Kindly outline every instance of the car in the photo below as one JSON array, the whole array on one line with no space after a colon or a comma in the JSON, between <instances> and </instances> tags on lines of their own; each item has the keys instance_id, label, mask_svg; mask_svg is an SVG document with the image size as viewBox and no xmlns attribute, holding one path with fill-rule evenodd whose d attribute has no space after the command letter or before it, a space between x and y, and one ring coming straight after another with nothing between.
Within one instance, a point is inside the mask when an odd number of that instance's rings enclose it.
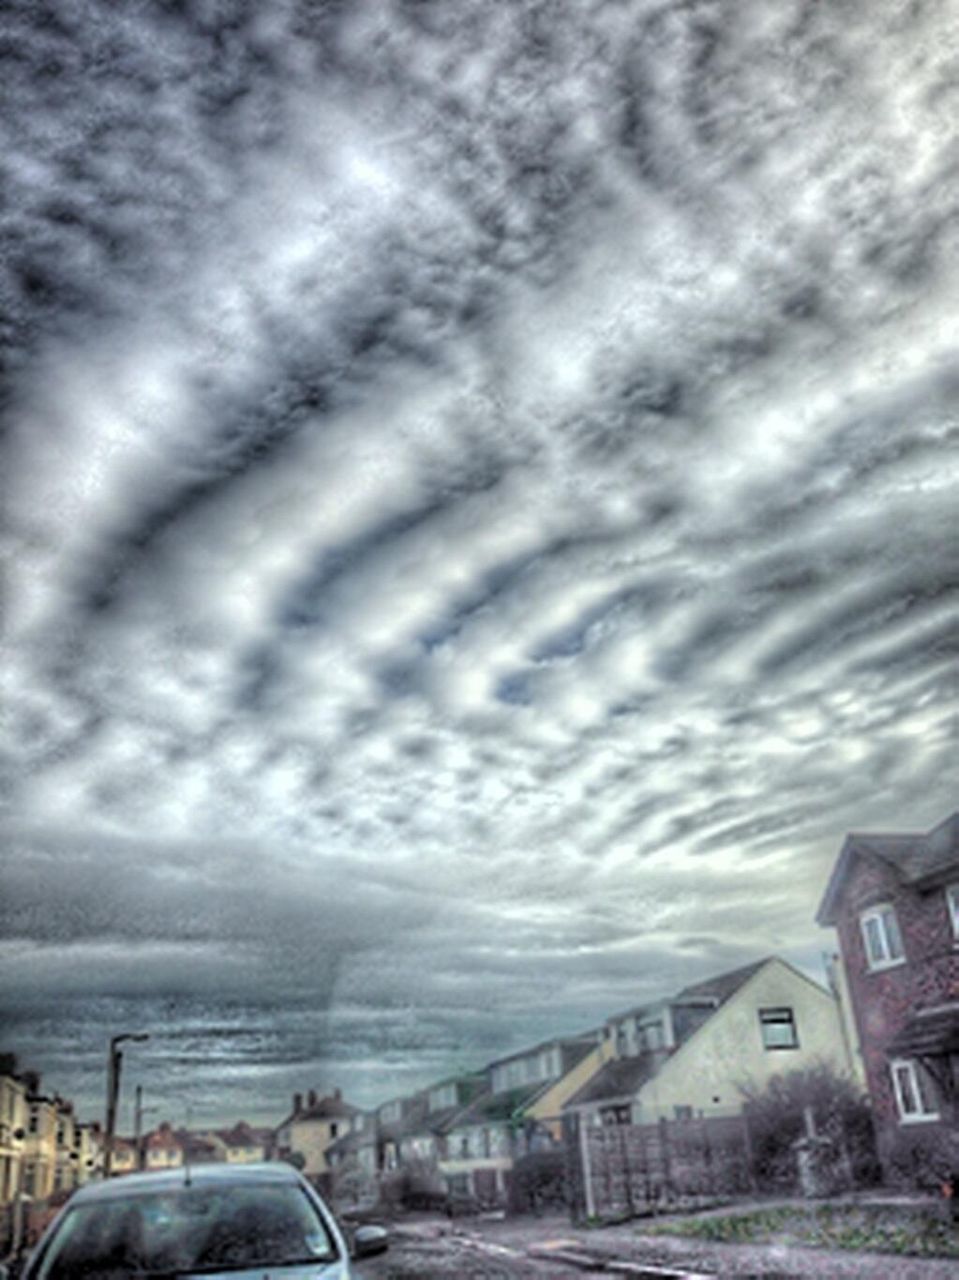
<instances>
[{"instance_id":1,"label":"car","mask_svg":"<svg viewBox=\"0 0 959 1280\"><path fill-rule=\"evenodd\" d=\"M150 1280L226 1277L235 1280L351 1280L350 1257L366 1257L386 1250L388 1239L385 1229L370 1224L356 1228L351 1252L333 1214L315 1189L292 1166L279 1162L236 1166L211 1164L152 1173L136 1173L80 1188L41 1238L22 1272L22 1280L111 1280L141 1276Z\"/></svg>"}]
</instances>

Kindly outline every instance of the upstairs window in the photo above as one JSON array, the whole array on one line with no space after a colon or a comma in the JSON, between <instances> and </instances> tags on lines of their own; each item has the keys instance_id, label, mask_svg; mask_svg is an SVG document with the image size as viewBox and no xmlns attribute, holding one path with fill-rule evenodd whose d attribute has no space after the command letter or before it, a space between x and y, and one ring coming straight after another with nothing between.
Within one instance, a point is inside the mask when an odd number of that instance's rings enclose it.
<instances>
[{"instance_id":1,"label":"upstairs window","mask_svg":"<svg viewBox=\"0 0 959 1280\"><path fill-rule=\"evenodd\" d=\"M791 1007L764 1008L759 1011L759 1018L763 1044L766 1049L794 1049L799 1047L797 1031L794 1013Z\"/></svg>"},{"instance_id":2,"label":"upstairs window","mask_svg":"<svg viewBox=\"0 0 959 1280\"><path fill-rule=\"evenodd\" d=\"M947 904L953 937L955 941L959 942L959 884L955 884L948 887L946 891Z\"/></svg>"},{"instance_id":3,"label":"upstairs window","mask_svg":"<svg viewBox=\"0 0 959 1280\"><path fill-rule=\"evenodd\" d=\"M889 905L879 905L861 914L860 921L868 965L873 970L890 967L904 962L905 957L899 928L894 908Z\"/></svg>"},{"instance_id":4,"label":"upstairs window","mask_svg":"<svg viewBox=\"0 0 959 1280\"><path fill-rule=\"evenodd\" d=\"M912 1060L901 1059L892 1061L890 1065L899 1117L902 1123L911 1123L939 1120L939 1114L930 1085L921 1066Z\"/></svg>"}]
</instances>

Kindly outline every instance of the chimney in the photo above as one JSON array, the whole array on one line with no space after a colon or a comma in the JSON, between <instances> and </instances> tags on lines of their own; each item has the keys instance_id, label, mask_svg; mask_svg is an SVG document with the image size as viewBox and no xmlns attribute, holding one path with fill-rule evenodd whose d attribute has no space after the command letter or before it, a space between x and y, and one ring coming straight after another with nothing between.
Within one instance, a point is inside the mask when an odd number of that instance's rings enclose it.
<instances>
[{"instance_id":1,"label":"chimney","mask_svg":"<svg viewBox=\"0 0 959 1280\"><path fill-rule=\"evenodd\" d=\"M311 1108L315 1107L317 1102L317 1095L315 1089L310 1089L307 1096L308 1106Z\"/></svg>"},{"instance_id":2,"label":"chimney","mask_svg":"<svg viewBox=\"0 0 959 1280\"><path fill-rule=\"evenodd\" d=\"M302 1093L293 1093L293 1110L294 1114L299 1114L302 1109Z\"/></svg>"},{"instance_id":3,"label":"chimney","mask_svg":"<svg viewBox=\"0 0 959 1280\"><path fill-rule=\"evenodd\" d=\"M333 1090L333 1097L335 1101L341 1101L342 1098L341 1089L338 1087Z\"/></svg>"}]
</instances>

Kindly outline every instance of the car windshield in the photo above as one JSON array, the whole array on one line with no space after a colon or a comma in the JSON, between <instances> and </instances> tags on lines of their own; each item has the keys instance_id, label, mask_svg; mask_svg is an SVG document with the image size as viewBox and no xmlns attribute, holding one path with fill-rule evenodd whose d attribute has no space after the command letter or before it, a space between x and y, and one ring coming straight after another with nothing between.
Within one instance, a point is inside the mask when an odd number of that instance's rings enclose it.
<instances>
[{"instance_id":1,"label":"car windshield","mask_svg":"<svg viewBox=\"0 0 959 1280\"><path fill-rule=\"evenodd\" d=\"M37 1270L38 1280L94 1280L127 1276L160 1276L232 1270L330 1260L338 1255L322 1217L303 1189L293 1185L187 1187L160 1193L133 1194L77 1205L67 1211Z\"/></svg>"}]
</instances>

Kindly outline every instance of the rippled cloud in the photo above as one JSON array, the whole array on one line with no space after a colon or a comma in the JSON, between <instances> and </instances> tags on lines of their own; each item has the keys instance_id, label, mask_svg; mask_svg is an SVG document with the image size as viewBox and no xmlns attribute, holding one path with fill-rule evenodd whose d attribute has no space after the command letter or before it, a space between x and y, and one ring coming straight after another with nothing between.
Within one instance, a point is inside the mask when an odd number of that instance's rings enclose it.
<instances>
[{"instance_id":1,"label":"rippled cloud","mask_svg":"<svg viewBox=\"0 0 959 1280\"><path fill-rule=\"evenodd\" d=\"M199 1110L264 1114L293 1087L354 1081L364 1102L486 1060L540 1035L580 1030L626 1004L777 949L812 971L828 941L811 920L831 860L848 828L929 828L954 808L957 452L955 90L944 3L904 19L897 5L594 3L154 3L118 9L93 0L63 0L40 11L12 3L3 48L2 468L5 518L3 967L17 1042L66 1089L94 1097L102 1042L119 1021L154 1019L151 1086L170 1099L194 1078ZM64 1048L67 1024L89 1067L73 1078ZM189 1075L187 1059L207 1053L216 1073Z\"/></svg>"}]
</instances>

